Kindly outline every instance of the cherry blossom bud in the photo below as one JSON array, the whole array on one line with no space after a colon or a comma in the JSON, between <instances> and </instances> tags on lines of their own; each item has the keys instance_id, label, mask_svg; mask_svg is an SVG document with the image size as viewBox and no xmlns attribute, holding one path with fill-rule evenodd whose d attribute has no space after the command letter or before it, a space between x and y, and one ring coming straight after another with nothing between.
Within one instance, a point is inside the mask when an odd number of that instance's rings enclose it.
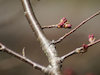
<instances>
[{"instance_id":1,"label":"cherry blossom bud","mask_svg":"<svg viewBox=\"0 0 100 75\"><path fill-rule=\"evenodd\" d=\"M95 38L93 34L92 34L88 36L90 44L91 42L92 44L95 40Z\"/></svg>"},{"instance_id":2,"label":"cherry blossom bud","mask_svg":"<svg viewBox=\"0 0 100 75\"><path fill-rule=\"evenodd\" d=\"M60 22L57 27L60 28L71 28L72 25L68 23L66 18L64 16L60 21Z\"/></svg>"},{"instance_id":3,"label":"cherry blossom bud","mask_svg":"<svg viewBox=\"0 0 100 75\"><path fill-rule=\"evenodd\" d=\"M67 21L67 20L64 16L63 21L65 24Z\"/></svg>"},{"instance_id":4,"label":"cherry blossom bud","mask_svg":"<svg viewBox=\"0 0 100 75\"><path fill-rule=\"evenodd\" d=\"M61 22L62 22L66 23L67 21L67 20L64 16L61 20Z\"/></svg>"},{"instance_id":5,"label":"cherry blossom bud","mask_svg":"<svg viewBox=\"0 0 100 75\"><path fill-rule=\"evenodd\" d=\"M58 28L60 28L64 26L64 22L62 22L58 24Z\"/></svg>"},{"instance_id":6,"label":"cherry blossom bud","mask_svg":"<svg viewBox=\"0 0 100 75\"><path fill-rule=\"evenodd\" d=\"M73 26L70 24L65 24L65 26L63 27L67 28L71 28Z\"/></svg>"},{"instance_id":7,"label":"cherry blossom bud","mask_svg":"<svg viewBox=\"0 0 100 75\"><path fill-rule=\"evenodd\" d=\"M83 52L86 52L88 47L88 45L84 44L82 45L83 49Z\"/></svg>"}]
</instances>

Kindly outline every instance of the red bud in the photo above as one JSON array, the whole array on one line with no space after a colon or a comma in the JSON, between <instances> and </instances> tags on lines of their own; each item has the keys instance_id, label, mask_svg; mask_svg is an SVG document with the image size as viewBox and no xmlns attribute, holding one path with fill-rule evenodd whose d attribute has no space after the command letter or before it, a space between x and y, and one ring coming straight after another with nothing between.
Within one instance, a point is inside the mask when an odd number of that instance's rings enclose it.
<instances>
[{"instance_id":1,"label":"red bud","mask_svg":"<svg viewBox=\"0 0 100 75\"><path fill-rule=\"evenodd\" d=\"M88 36L90 44L91 43L95 41L95 38L93 34L92 34Z\"/></svg>"}]
</instances>

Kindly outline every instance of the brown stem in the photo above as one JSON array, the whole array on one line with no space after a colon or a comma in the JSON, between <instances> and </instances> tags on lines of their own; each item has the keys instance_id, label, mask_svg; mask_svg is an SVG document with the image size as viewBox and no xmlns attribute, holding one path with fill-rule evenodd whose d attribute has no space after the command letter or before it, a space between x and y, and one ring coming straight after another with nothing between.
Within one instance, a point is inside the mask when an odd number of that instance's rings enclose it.
<instances>
[{"instance_id":1,"label":"brown stem","mask_svg":"<svg viewBox=\"0 0 100 75\"><path fill-rule=\"evenodd\" d=\"M60 42L69 35L76 31L78 29L87 22L93 18L100 14L100 10L88 18L83 21L73 29L69 32L65 34L65 35L61 37L57 40L53 42L55 44Z\"/></svg>"}]
</instances>

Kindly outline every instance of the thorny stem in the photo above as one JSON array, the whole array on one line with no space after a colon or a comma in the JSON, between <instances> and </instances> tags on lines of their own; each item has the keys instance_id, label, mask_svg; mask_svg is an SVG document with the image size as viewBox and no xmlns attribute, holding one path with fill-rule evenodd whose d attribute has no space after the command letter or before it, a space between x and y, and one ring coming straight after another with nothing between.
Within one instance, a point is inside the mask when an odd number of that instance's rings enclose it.
<instances>
[{"instance_id":1,"label":"thorny stem","mask_svg":"<svg viewBox=\"0 0 100 75\"><path fill-rule=\"evenodd\" d=\"M87 22L93 18L100 14L100 10L88 18L83 21L73 29L69 32L65 34L65 35L61 37L57 40L51 43L56 44L60 42L69 35L76 31L78 29Z\"/></svg>"},{"instance_id":2,"label":"thorny stem","mask_svg":"<svg viewBox=\"0 0 100 75\"><path fill-rule=\"evenodd\" d=\"M47 68L36 63L32 61L28 58L24 56L19 54L8 48L2 44L0 42L0 51L3 51L8 53L9 54L14 56L20 60L26 62L27 63L36 69L37 69L46 73L47 72Z\"/></svg>"},{"instance_id":3,"label":"thorny stem","mask_svg":"<svg viewBox=\"0 0 100 75\"><path fill-rule=\"evenodd\" d=\"M77 50L80 51L81 51L85 48L81 47L78 47L80 48L77 48L74 50L68 53L61 57L61 62L62 62L68 57L74 54L77 54ZM86 46L90 47L100 42L100 39L92 43L90 43Z\"/></svg>"}]
</instances>

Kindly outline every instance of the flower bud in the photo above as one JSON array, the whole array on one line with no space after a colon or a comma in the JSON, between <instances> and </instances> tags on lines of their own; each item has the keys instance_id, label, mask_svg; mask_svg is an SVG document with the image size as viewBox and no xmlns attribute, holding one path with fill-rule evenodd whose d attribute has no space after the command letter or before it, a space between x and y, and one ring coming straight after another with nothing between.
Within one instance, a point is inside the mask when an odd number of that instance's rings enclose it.
<instances>
[{"instance_id":1,"label":"flower bud","mask_svg":"<svg viewBox=\"0 0 100 75\"><path fill-rule=\"evenodd\" d=\"M62 19L65 24L67 21L67 20L64 16Z\"/></svg>"},{"instance_id":2,"label":"flower bud","mask_svg":"<svg viewBox=\"0 0 100 75\"><path fill-rule=\"evenodd\" d=\"M68 23L66 18L64 16L60 21L60 22L57 27L60 28L71 28L72 25Z\"/></svg>"},{"instance_id":3,"label":"flower bud","mask_svg":"<svg viewBox=\"0 0 100 75\"><path fill-rule=\"evenodd\" d=\"M64 26L64 22L60 22L58 25L58 28L60 28Z\"/></svg>"},{"instance_id":4,"label":"flower bud","mask_svg":"<svg viewBox=\"0 0 100 75\"><path fill-rule=\"evenodd\" d=\"M67 28L71 28L73 26L70 24L65 24L65 26L63 27Z\"/></svg>"},{"instance_id":5,"label":"flower bud","mask_svg":"<svg viewBox=\"0 0 100 75\"><path fill-rule=\"evenodd\" d=\"M82 52L86 52L87 51L88 45L84 44L82 46L83 48Z\"/></svg>"},{"instance_id":6,"label":"flower bud","mask_svg":"<svg viewBox=\"0 0 100 75\"><path fill-rule=\"evenodd\" d=\"M67 21L67 20L64 16L61 20L61 22L62 22L66 23Z\"/></svg>"},{"instance_id":7,"label":"flower bud","mask_svg":"<svg viewBox=\"0 0 100 75\"><path fill-rule=\"evenodd\" d=\"M90 44L91 42L92 44L95 40L95 38L93 34L92 34L88 36Z\"/></svg>"}]
</instances>

